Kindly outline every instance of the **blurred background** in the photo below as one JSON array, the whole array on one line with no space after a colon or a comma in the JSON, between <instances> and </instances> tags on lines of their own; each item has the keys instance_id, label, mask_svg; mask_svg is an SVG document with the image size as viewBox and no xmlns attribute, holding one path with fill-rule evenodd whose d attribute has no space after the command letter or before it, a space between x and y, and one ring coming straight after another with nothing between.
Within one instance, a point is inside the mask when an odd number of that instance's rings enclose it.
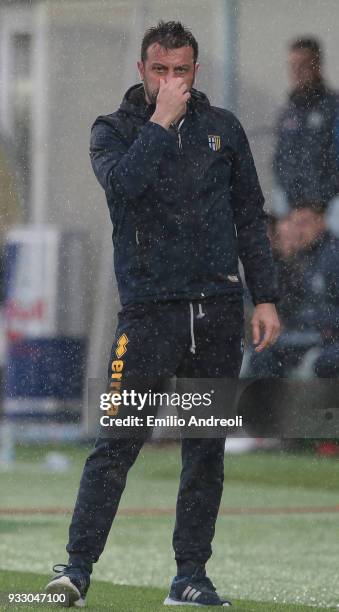
<instances>
[{"instance_id":1,"label":"blurred background","mask_svg":"<svg viewBox=\"0 0 339 612\"><path fill-rule=\"evenodd\" d=\"M113 271L111 228L105 197L92 172L88 155L90 128L97 116L116 111L127 88L139 80L136 67L143 31L160 19L181 21L192 30L199 43L200 70L196 87L207 94L212 104L232 110L240 119L249 138L266 201L270 233L283 294L280 308L286 334L279 354L269 354L265 363L257 363L248 341L242 376L338 377L339 283L337 276L339 210L335 191L327 198L316 193L293 200L281 186L273 162L283 134L278 123L283 108L290 112L289 99L293 85L288 67L290 42L301 37L318 39L322 49L321 75L329 90L339 89L338 37L339 5L337 0L85 0L0 1L0 162L1 318L0 341L1 386L0 473L6 498L0 503L3 514L19 512L9 531L15 533L23 510L30 516L25 526L5 541L6 570L24 571L18 537L30 539L45 520L49 535L42 556L29 555L31 571L46 572L54 547L62 554L68 518L87 448L95 433L95 414L87 410L87 380L104 376L115 327L116 314L120 308ZM279 572L283 568L289 581L296 569L289 564L288 549L298 533L314 533L314 553L307 570L302 563L309 551L304 541L294 553L301 566L299 580L307 580L297 601L325 607L334 604L333 592L324 587L332 571L334 555L333 536L337 489L337 442L335 434L332 438L292 442L260 438L229 441L228 453L246 452L241 463L229 463L234 515L241 507L309 508L306 519L291 517L283 524L284 544L277 538L278 517L254 526L249 517L233 531L234 518L223 517L220 531L236 533L231 548L235 555L241 535L252 543L267 571L268 585L260 585L252 564L242 553L230 594L241 591L242 570L249 571L245 594L259 600L296 601L297 585L279 586ZM127 521L129 508L140 508L139 492L153 483L155 488L148 505L153 508L173 506L178 466L174 448L155 442L161 462L154 474L153 447L145 450L143 467L132 477L143 487L125 502ZM169 552L161 544L145 583L165 585L161 569L167 567ZM119 537L116 552L128 564L128 543L131 536L142 538L130 522L117 528ZM111 551L107 551L105 580L125 580ZM267 534L271 554L282 545L285 556L275 574L268 562L268 546L261 547ZM327 128L333 138L328 147L336 148L339 135L335 102L333 102L333 123ZM141 584L143 579L136 562L131 584ZM168 517L156 519L166 541ZM317 108L312 114L313 127L322 130ZM322 513L322 525L312 516L312 507ZM317 148L317 134L307 142L311 151ZM326 550L316 547L326 532ZM249 296L245 296L248 315L252 308ZM311 229L309 239L301 234L306 227ZM246 453L255 450L256 459L249 459ZM221 547L215 558L222 562ZM326 151L320 163L327 165Z\"/></svg>"},{"instance_id":2,"label":"blurred background","mask_svg":"<svg viewBox=\"0 0 339 612\"><path fill-rule=\"evenodd\" d=\"M335 22L339 7L335 0L305 0L274 2L267 0L224 0L184 2L151 1L9 1L0 4L0 144L2 273L1 288L3 309L1 341L1 363L7 363L6 405L13 413L25 408L43 412L62 411L66 421L78 418L82 410L87 378L104 376L119 305L112 265L111 227L104 195L91 170L88 153L90 128L97 115L110 113L117 109L126 89L138 80L136 67L141 39L145 29L160 19L180 19L194 32L199 43L201 68L196 87L207 93L212 103L229 108L238 115L248 135L266 200L266 210L281 213L279 203L282 198L272 171L272 162L276 146L278 117L291 89L288 71L288 44L299 36L315 36L323 46L323 75L333 89L339 81ZM276 234L283 242L284 260L286 235L291 236L287 224ZM94 432L84 413L82 434ZM78 435L81 429L70 426L62 431ZM330 219L334 228L339 219L336 213Z\"/></svg>"}]
</instances>

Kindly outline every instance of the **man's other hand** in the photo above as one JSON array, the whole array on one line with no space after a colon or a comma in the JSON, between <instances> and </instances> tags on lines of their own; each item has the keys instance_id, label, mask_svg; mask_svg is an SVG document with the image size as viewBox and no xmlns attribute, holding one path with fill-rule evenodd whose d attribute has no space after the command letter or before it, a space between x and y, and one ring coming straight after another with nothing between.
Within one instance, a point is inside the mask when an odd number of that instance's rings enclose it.
<instances>
[{"instance_id":1,"label":"man's other hand","mask_svg":"<svg viewBox=\"0 0 339 612\"><path fill-rule=\"evenodd\" d=\"M280 332L280 324L275 305L271 303L262 303L255 307L251 323L252 329L253 344L255 345L255 351L260 352L275 342Z\"/></svg>"},{"instance_id":2,"label":"man's other hand","mask_svg":"<svg viewBox=\"0 0 339 612\"><path fill-rule=\"evenodd\" d=\"M187 89L187 85L181 77L170 79L166 83L164 79L160 79L160 84L159 91L157 96L156 109L150 120L161 125L166 129L170 128L171 123L174 123L180 119L187 111L186 104L190 97L190 93Z\"/></svg>"}]
</instances>

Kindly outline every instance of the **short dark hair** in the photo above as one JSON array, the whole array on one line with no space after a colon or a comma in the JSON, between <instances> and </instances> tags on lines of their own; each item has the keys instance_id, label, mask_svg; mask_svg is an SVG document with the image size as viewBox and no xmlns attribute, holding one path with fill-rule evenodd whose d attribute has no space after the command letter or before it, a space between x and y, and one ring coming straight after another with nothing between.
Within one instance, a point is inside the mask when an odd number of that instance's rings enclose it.
<instances>
[{"instance_id":1,"label":"short dark hair","mask_svg":"<svg viewBox=\"0 0 339 612\"><path fill-rule=\"evenodd\" d=\"M160 21L157 26L149 28L144 35L141 46L141 60L144 62L147 58L147 50L149 46L155 43L158 43L166 49L176 49L182 47L192 47L194 63L197 61L198 55L198 44L191 31L180 22L172 21Z\"/></svg>"},{"instance_id":2,"label":"short dark hair","mask_svg":"<svg viewBox=\"0 0 339 612\"><path fill-rule=\"evenodd\" d=\"M314 57L318 64L321 64L322 58L322 50L320 42L316 38L310 37L300 37L295 39L290 43L289 47L290 51L301 50L306 49L310 51Z\"/></svg>"}]
</instances>

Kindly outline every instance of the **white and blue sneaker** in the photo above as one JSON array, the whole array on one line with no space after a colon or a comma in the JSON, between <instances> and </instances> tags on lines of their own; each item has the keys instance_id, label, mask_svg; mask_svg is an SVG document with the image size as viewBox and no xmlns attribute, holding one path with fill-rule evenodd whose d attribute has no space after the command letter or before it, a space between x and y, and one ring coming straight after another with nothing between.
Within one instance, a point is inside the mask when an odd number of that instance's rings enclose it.
<instances>
[{"instance_id":1,"label":"white and blue sneaker","mask_svg":"<svg viewBox=\"0 0 339 612\"><path fill-rule=\"evenodd\" d=\"M71 565L58 564L53 567L53 571L58 574L45 586L45 591L50 594L62 594L66 595L65 607L73 607L71 606L81 607L85 607L85 599L90 583L90 575L82 569Z\"/></svg>"},{"instance_id":2,"label":"white and blue sneaker","mask_svg":"<svg viewBox=\"0 0 339 612\"><path fill-rule=\"evenodd\" d=\"M208 606L231 606L232 604L229 600L221 599L217 593L212 581L206 576L204 570L202 573L201 569L197 569L191 576L176 576L173 580L168 597L164 601L164 605L168 606L173 605Z\"/></svg>"}]
</instances>

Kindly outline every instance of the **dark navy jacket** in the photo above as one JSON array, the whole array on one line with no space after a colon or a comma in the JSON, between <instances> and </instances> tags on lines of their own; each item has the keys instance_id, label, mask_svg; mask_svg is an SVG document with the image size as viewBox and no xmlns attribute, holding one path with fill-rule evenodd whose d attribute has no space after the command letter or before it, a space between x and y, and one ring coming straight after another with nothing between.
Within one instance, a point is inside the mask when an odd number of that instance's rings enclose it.
<instances>
[{"instance_id":1,"label":"dark navy jacket","mask_svg":"<svg viewBox=\"0 0 339 612\"><path fill-rule=\"evenodd\" d=\"M312 328L318 330L326 337L334 339L339 337L339 239L327 232L308 249L300 253L295 273L298 284L294 291L294 312L290 314L288 325L299 329L306 330Z\"/></svg>"},{"instance_id":2,"label":"dark navy jacket","mask_svg":"<svg viewBox=\"0 0 339 612\"><path fill-rule=\"evenodd\" d=\"M279 119L277 129L277 144L273 164L273 168L276 182L286 195L290 205L299 200L318 200L327 202L339 192L339 102L337 94L327 89L321 81L316 88L305 94L293 91L286 106L283 110Z\"/></svg>"},{"instance_id":3,"label":"dark navy jacket","mask_svg":"<svg viewBox=\"0 0 339 612\"><path fill-rule=\"evenodd\" d=\"M274 268L266 232L263 199L249 145L240 123L230 112L211 106L205 95L194 89L182 127L167 130L149 120L155 108L146 104L142 84L129 89L118 111L110 115L98 117L93 126L90 151L92 165L97 178L105 191L113 227L114 261L120 296L123 305L151 300L192 299L243 292L238 270L238 255L242 261L248 286L255 304L275 301Z\"/></svg>"}]
</instances>

